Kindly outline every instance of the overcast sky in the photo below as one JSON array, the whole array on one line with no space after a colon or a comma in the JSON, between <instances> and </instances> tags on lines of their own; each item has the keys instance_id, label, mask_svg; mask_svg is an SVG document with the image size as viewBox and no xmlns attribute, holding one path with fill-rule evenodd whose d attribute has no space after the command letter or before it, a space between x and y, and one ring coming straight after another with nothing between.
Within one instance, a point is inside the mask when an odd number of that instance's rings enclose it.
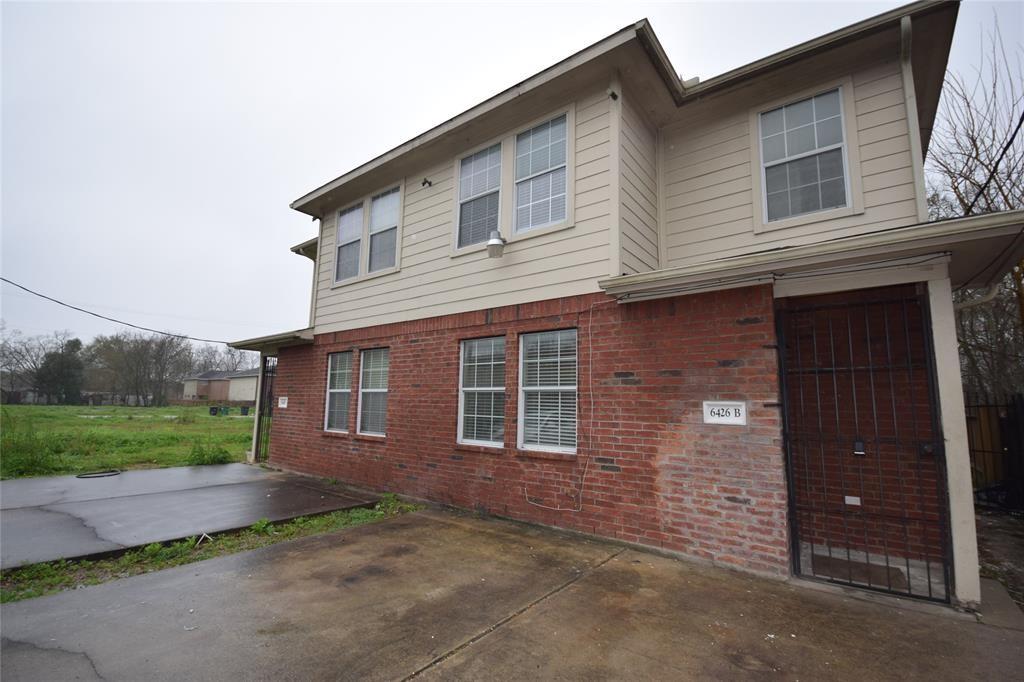
<instances>
[{"instance_id":1,"label":"overcast sky","mask_svg":"<svg viewBox=\"0 0 1024 682\"><path fill-rule=\"evenodd\" d=\"M234 340L306 326L312 263L287 249L315 234L316 223L287 207L295 198L632 22L647 16L681 76L707 78L904 3L890 2L807 3L435 4L430 5L131 3L2 3L2 275L70 303L147 326L216 339ZM33 335L67 328L85 339L121 328L33 297L4 284L0 312L8 327ZM1007 46L1024 41L1023 3L965 2L961 9L950 67L965 72L979 63L980 34L998 20Z\"/></svg>"}]
</instances>

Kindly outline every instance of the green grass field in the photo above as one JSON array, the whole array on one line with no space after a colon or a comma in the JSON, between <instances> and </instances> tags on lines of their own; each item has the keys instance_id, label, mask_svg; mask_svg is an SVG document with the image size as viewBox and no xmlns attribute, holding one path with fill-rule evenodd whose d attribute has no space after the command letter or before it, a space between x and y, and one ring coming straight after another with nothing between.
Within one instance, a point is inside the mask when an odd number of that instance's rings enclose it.
<instances>
[{"instance_id":1,"label":"green grass field","mask_svg":"<svg viewBox=\"0 0 1024 682\"><path fill-rule=\"evenodd\" d=\"M233 408L228 416L210 416L206 407L133 408L127 407L40 406L8 405L0 408L0 478L66 474L115 469L120 470L234 462L243 460L251 444L253 417L240 417L238 408Z\"/></svg>"}]
</instances>

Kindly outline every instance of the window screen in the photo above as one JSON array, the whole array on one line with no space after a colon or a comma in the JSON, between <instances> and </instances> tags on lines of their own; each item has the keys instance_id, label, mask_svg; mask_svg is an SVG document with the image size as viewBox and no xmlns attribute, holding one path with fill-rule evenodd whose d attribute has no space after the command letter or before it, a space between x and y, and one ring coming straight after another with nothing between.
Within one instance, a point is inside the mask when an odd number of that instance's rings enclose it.
<instances>
[{"instance_id":1,"label":"window screen","mask_svg":"<svg viewBox=\"0 0 1024 682\"><path fill-rule=\"evenodd\" d=\"M523 335L520 385L522 408L520 441L522 446L575 451L577 422L577 330L561 330Z\"/></svg>"},{"instance_id":2,"label":"window screen","mask_svg":"<svg viewBox=\"0 0 1024 682\"><path fill-rule=\"evenodd\" d=\"M844 147L840 89L829 92L760 114L760 130L767 217L770 221L848 205L845 174Z\"/></svg>"},{"instance_id":3,"label":"window screen","mask_svg":"<svg viewBox=\"0 0 1024 682\"><path fill-rule=\"evenodd\" d=\"M325 425L326 430L347 431L348 427L348 416L351 393L352 352L333 353L328 356L327 402Z\"/></svg>"},{"instance_id":4,"label":"window screen","mask_svg":"<svg viewBox=\"0 0 1024 682\"><path fill-rule=\"evenodd\" d=\"M502 445L504 440L505 368L505 337L497 337L463 341L461 358L460 411L459 442L481 443L492 445Z\"/></svg>"},{"instance_id":5,"label":"window screen","mask_svg":"<svg viewBox=\"0 0 1024 682\"><path fill-rule=\"evenodd\" d=\"M336 267L335 282L357 276L359 272L360 242L363 229L363 208L361 204L339 212L337 220L336 255Z\"/></svg>"},{"instance_id":6,"label":"window screen","mask_svg":"<svg viewBox=\"0 0 1024 682\"><path fill-rule=\"evenodd\" d=\"M460 199L459 218L458 246L461 247L484 242L489 238L491 231L498 230L501 156L501 145L498 144L463 159L460 164L460 176L459 195Z\"/></svg>"},{"instance_id":7,"label":"window screen","mask_svg":"<svg viewBox=\"0 0 1024 682\"><path fill-rule=\"evenodd\" d=\"M368 271L372 272L394 266L396 262L397 230L399 219L399 187L373 197L371 201L369 226L370 240L370 247Z\"/></svg>"},{"instance_id":8,"label":"window screen","mask_svg":"<svg viewBox=\"0 0 1024 682\"><path fill-rule=\"evenodd\" d=\"M359 433L382 435L386 434L386 425L389 361L389 350L384 348L362 351L360 358L360 376Z\"/></svg>"},{"instance_id":9,"label":"window screen","mask_svg":"<svg viewBox=\"0 0 1024 682\"><path fill-rule=\"evenodd\" d=\"M515 231L522 232L566 220L566 205L567 117L563 115L518 135L516 139L515 184Z\"/></svg>"}]
</instances>

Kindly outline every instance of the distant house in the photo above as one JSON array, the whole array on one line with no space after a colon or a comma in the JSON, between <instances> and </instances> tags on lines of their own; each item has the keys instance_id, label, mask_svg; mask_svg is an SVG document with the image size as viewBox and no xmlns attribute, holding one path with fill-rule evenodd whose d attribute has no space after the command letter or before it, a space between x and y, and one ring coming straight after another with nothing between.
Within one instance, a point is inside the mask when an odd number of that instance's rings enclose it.
<instances>
[{"instance_id":1,"label":"distant house","mask_svg":"<svg viewBox=\"0 0 1024 682\"><path fill-rule=\"evenodd\" d=\"M235 372L223 371L209 371L185 378L184 383L183 400L230 401L255 401L256 385L259 373L257 369L252 369Z\"/></svg>"},{"instance_id":2,"label":"distant house","mask_svg":"<svg viewBox=\"0 0 1024 682\"><path fill-rule=\"evenodd\" d=\"M228 400L232 402L254 402L256 398L257 385L259 376L259 368L251 369L232 373L228 378Z\"/></svg>"}]
</instances>

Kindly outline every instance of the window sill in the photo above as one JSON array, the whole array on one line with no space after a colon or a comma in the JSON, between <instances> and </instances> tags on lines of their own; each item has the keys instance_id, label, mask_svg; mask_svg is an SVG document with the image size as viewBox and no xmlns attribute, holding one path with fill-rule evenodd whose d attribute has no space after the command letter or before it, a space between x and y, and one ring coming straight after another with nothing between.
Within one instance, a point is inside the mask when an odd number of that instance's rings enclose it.
<instances>
[{"instance_id":1,"label":"window sill","mask_svg":"<svg viewBox=\"0 0 1024 682\"><path fill-rule=\"evenodd\" d=\"M863 215L863 208L849 207L840 208L814 212L776 221L758 224L756 220L754 230L757 234L790 228L857 215Z\"/></svg>"},{"instance_id":2,"label":"window sill","mask_svg":"<svg viewBox=\"0 0 1024 682\"><path fill-rule=\"evenodd\" d=\"M503 234L506 239L506 246L514 244L518 242L570 229L576 226L574 223L566 221L560 223L517 234L507 235ZM486 251L486 242L475 244L459 248L454 248L450 253L450 258L457 258Z\"/></svg>"},{"instance_id":3,"label":"window sill","mask_svg":"<svg viewBox=\"0 0 1024 682\"><path fill-rule=\"evenodd\" d=\"M520 448L516 448L514 452L516 457L535 459L558 461L565 461L570 462L577 460L577 454L573 453L554 452L537 450L528 450Z\"/></svg>"},{"instance_id":4,"label":"window sill","mask_svg":"<svg viewBox=\"0 0 1024 682\"><path fill-rule=\"evenodd\" d=\"M349 438L352 434L347 431L336 431L324 430L320 433L323 437L334 438Z\"/></svg>"},{"instance_id":5,"label":"window sill","mask_svg":"<svg viewBox=\"0 0 1024 682\"><path fill-rule=\"evenodd\" d=\"M463 443L456 443L453 448L455 451L470 452L479 454L500 455L505 454L507 450L504 446L495 445L491 446Z\"/></svg>"},{"instance_id":6,"label":"window sill","mask_svg":"<svg viewBox=\"0 0 1024 682\"><path fill-rule=\"evenodd\" d=\"M386 435L378 435L370 434L356 433L351 436L356 440L360 440L370 442L378 442L382 443L386 441Z\"/></svg>"},{"instance_id":7,"label":"window sill","mask_svg":"<svg viewBox=\"0 0 1024 682\"><path fill-rule=\"evenodd\" d=\"M335 282L329 287L332 289L341 288L380 277L397 273L401 270L399 265L394 267L385 269Z\"/></svg>"}]
</instances>

